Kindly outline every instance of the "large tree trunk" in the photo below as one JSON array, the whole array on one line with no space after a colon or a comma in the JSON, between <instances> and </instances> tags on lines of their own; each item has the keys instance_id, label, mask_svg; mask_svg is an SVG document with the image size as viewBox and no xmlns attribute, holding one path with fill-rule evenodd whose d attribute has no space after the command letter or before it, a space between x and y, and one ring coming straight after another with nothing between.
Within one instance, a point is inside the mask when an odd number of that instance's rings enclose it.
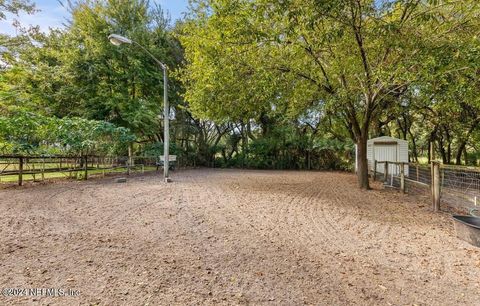
<instances>
[{"instance_id":1,"label":"large tree trunk","mask_svg":"<svg viewBox=\"0 0 480 306\"><path fill-rule=\"evenodd\" d=\"M456 155L456 165L461 165L461 161L462 155L463 154L466 147L466 141L462 141L459 145ZM468 162L465 157L465 164L469 163Z\"/></svg>"},{"instance_id":2,"label":"large tree trunk","mask_svg":"<svg viewBox=\"0 0 480 306\"><path fill-rule=\"evenodd\" d=\"M444 164L448 164L447 156L445 148L442 146L440 146L440 151L442 158L443 165Z\"/></svg>"},{"instance_id":3,"label":"large tree trunk","mask_svg":"<svg viewBox=\"0 0 480 306\"><path fill-rule=\"evenodd\" d=\"M240 125L241 141L242 159L242 168L245 168L246 164L245 163L245 158L247 147L246 132L245 125L242 120Z\"/></svg>"},{"instance_id":4,"label":"large tree trunk","mask_svg":"<svg viewBox=\"0 0 480 306\"><path fill-rule=\"evenodd\" d=\"M412 142L412 151L414 159L415 162L418 163L418 154L417 147L414 135L413 134L411 131L410 127L408 130L408 132L411 138Z\"/></svg>"},{"instance_id":5,"label":"large tree trunk","mask_svg":"<svg viewBox=\"0 0 480 306\"><path fill-rule=\"evenodd\" d=\"M442 163L444 164L448 164L447 153L445 148L444 145L443 135L440 134L439 136L440 138L438 140L438 148L440 152L442 159Z\"/></svg>"},{"instance_id":6,"label":"large tree trunk","mask_svg":"<svg viewBox=\"0 0 480 306\"><path fill-rule=\"evenodd\" d=\"M461 165L461 159L462 153L464 153L465 159L465 163L467 166L468 162L467 153L466 149L466 145L469 138L472 133L476 129L478 125L480 120L475 120L472 124L467 133L465 137L461 140L457 151L456 158L456 163L457 165Z\"/></svg>"},{"instance_id":7,"label":"large tree trunk","mask_svg":"<svg viewBox=\"0 0 480 306\"><path fill-rule=\"evenodd\" d=\"M357 143L357 172L358 184L361 189L370 189L369 183L368 172L367 148L367 137L363 136L358 138Z\"/></svg>"},{"instance_id":8,"label":"large tree trunk","mask_svg":"<svg viewBox=\"0 0 480 306\"><path fill-rule=\"evenodd\" d=\"M451 164L451 162L452 148L451 147L452 143L450 135L448 132L449 131L446 131L447 139L447 164Z\"/></svg>"},{"instance_id":9,"label":"large tree trunk","mask_svg":"<svg viewBox=\"0 0 480 306\"><path fill-rule=\"evenodd\" d=\"M431 140L429 140L428 145L428 153L427 151L428 159L428 164L430 164L433 159L432 152L432 144Z\"/></svg>"}]
</instances>

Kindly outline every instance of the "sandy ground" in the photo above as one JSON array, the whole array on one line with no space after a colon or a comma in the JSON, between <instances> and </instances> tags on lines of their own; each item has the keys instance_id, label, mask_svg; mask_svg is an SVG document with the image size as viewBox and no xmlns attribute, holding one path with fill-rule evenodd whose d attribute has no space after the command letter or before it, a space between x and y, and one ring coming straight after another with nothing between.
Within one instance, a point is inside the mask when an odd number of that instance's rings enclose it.
<instances>
[{"instance_id":1,"label":"sandy ground","mask_svg":"<svg viewBox=\"0 0 480 306\"><path fill-rule=\"evenodd\" d=\"M130 178L127 184L114 183L112 177L84 182L64 182L31 187L0 189L0 283L2 288L55 288L79 290L80 295L75 297L0 297L0 305L40 304L45 305L236 305L301 305L480 305L480 250L454 238L453 223L448 214L433 214L424 200L375 186L373 191L358 191L353 174L321 172L210 170L176 171L171 184L164 184L158 176L148 175Z\"/></svg>"}]
</instances>

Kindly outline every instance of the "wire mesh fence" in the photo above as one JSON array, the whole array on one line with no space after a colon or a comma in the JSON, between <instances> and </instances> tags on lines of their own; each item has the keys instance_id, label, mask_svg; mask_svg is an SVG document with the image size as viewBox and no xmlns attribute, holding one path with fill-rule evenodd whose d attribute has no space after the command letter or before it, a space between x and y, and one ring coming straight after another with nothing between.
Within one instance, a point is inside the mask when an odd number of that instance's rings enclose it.
<instances>
[{"instance_id":1,"label":"wire mesh fence","mask_svg":"<svg viewBox=\"0 0 480 306\"><path fill-rule=\"evenodd\" d=\"M399 188L409 193L418 192L431 194L434 203L438 197L438 202L453 208L465 210L470 210L480 205L480 168L466 167L454 165L441 165L437 163L433 163L429 165L425 165L413 163L387 162L385 161L375 161L368 164L372 166L371 172L374 179L383 181L385 186ZM434 167L438 167L438 178L435 178L434 171ZM438 187L435 187L435 181L438 180ZM435 194L435 188L438 188L438 194Z\"/></svg>"},{"instance_id":2,"label":"wire mesh fence","mask_svg":"<svg viewBox=\"0 0 480 306\"><path fill-rule=\"evenodd\" d=\"M385 186L400 188L405 185L406 180L410 174L410 167L408 163L397 162L379 161L375 161L373 164L373 176L374 180L380 180L384 182ZM405 191L405 188L401 189Z\"/></svg>"},{"instance_id":3,"label":"wire mesh fence","mask_svg":"<svg viewBox=\"0 0 480 306\"><path fill-rule=\"evenodd\" d=\"M432 180L431 173L431 166L429 165L424 165L413 163L409 163L409 165L408 180L413 182L420 183L428 185L431 185Z\"/></svg>"},{"instance_id":4,"label":"wire mesh fence","mask_svg":"<svg viewBox=\"0 0 480 306\"><path fill-rule=\"evenodd\" d=\"M480 203L480 168L464 167L460 166L432 164L426 165L412 163L379 161L369 162L369 169L374 179L383 181L386 186L398 188L405 192L417 192L430 193L434 201L437 197L439 202L455 208L468 209L476 208ZM150 156L42 156L2 155L0 159L0 183L15 183L21 185L25 181L40 181L53 178L65 178L86 179L91 176L104 176L111 173L126 173L159 170L163 165L159 157ZM439 169L435 176L433 169ZM436 188L438 189L438 195L434 195Z\"/></svg>"},{"instance_id":5,"label":"wire mesh fence","mask_svg":"<svg viewBox=\"0 0 480 306\"><path fill-rule=\"evenodd\" d=\"M377 167L371 170L373 171L375 178L384 181L384 182L393 186L398 185L400 181L402 172L403 171L405 181L414 182L429 185L431 184L431 167L428 165L423 165L414 163L392 162L378 161L373 164Z\"/></svg>"},{"instance_id":6,"label":"wire mesh fence","mask_svg":"<svg viewBox=\"0 0 480 306\"><path fill-rule=\"evenodd\" d=\"M460 208L462 207L473 208L480 204L480 168L472 168L457 166L445 165L441 165L441 194L442 202L446 203L451 206Z\"/></svg>"}]
</instances>

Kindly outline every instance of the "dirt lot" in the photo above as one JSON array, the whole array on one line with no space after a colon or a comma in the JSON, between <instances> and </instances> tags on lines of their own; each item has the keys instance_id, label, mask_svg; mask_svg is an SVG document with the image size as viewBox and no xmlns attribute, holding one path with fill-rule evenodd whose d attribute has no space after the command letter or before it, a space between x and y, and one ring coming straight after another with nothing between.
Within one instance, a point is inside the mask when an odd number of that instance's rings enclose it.
<instances>
[{"instance_id":1,"label":"dirt lot","mask_svg":"<svg viewBox=\"0 0 480 306\"><path fill-rule=\"evenodd\" d=\"M157 305L240 304L295 305L304 304L329 305L480 305L480 250L456 239L449 215L431 213L424 199L418 199L376 186L367 192L357 190L354 175L342 173L218 170L203 170L176 171L173 176L174 182L166 186L158 176L150 175L131 178L126 184L114 183L112 177L84 182L64 182L32 187L0 189L0 287L31 288L58 288L80 290L80 295L76 297L0 297L0 304L101 305Z\"/></svg>"}]
</instances>

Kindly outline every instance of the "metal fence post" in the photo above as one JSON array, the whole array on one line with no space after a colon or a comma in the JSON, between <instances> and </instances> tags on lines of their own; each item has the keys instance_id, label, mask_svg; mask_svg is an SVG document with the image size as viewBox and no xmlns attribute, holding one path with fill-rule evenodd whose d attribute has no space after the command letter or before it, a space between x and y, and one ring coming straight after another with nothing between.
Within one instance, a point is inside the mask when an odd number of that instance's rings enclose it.
<instances>
[{"instance_id":1,"label":"metal fence post","mask_svg":"<svg viewBox=\"0 0 480 306\"><path fill-rule=\"evenodd\" d=\"M403 161L400 165L400 185L402 193L405 193L405 177L404 164Z\"/></svg>"},{"instance_id":2,"label":"metal fence post","mask_svg":"<svg viewBox=\"0 0 480 306\"><path fill-rule=\"evenodd\" d=\"M434 186L434 179L435 181L434 174L434 161L431 161L430 166L430 187L432 202L432 207L435 207L435 203Z\"/></svg>"},{"instance_id":3,"label":"metal fence post","mask_svg":"<svg viewBox=\"0 0 480 306\"><path fill-rule=\"evenodd\" d=\"M436 212L440 211L440 195L441 197L440 188L441 183L440 178L440 164L436 162L432 162L433 168L433 210Z\"/></svg>"},{"instance_id":4,"label":"metal fence post","mask_svg":"<svg viewBox=\"0 0 480 306\"><path fill-rule=\"evenodd\" d=\"M384 183L388 183L388 163L386 160L384 163Z\"/></svg>"},{"instance_id":5,"label":"metal fence post","mask_svg":"<svg viewBox=\"0 0 480 306\"><path fill-rule=\"evenodd\" d=\"M373 181L376 181L376 174L377 164L377 160L374 160L374 168L373 177Z\"/></svg>"},{"instance_id":6,"label":"metal fence post","mask_svg":"<svg viewBox=\"0 0 480 306\"><path fill-rule=\"evenodd\" d=\"M417 163L416 165L416 176L418 182L419 180L419 167Z\"/></svg>"}]
</instances>

